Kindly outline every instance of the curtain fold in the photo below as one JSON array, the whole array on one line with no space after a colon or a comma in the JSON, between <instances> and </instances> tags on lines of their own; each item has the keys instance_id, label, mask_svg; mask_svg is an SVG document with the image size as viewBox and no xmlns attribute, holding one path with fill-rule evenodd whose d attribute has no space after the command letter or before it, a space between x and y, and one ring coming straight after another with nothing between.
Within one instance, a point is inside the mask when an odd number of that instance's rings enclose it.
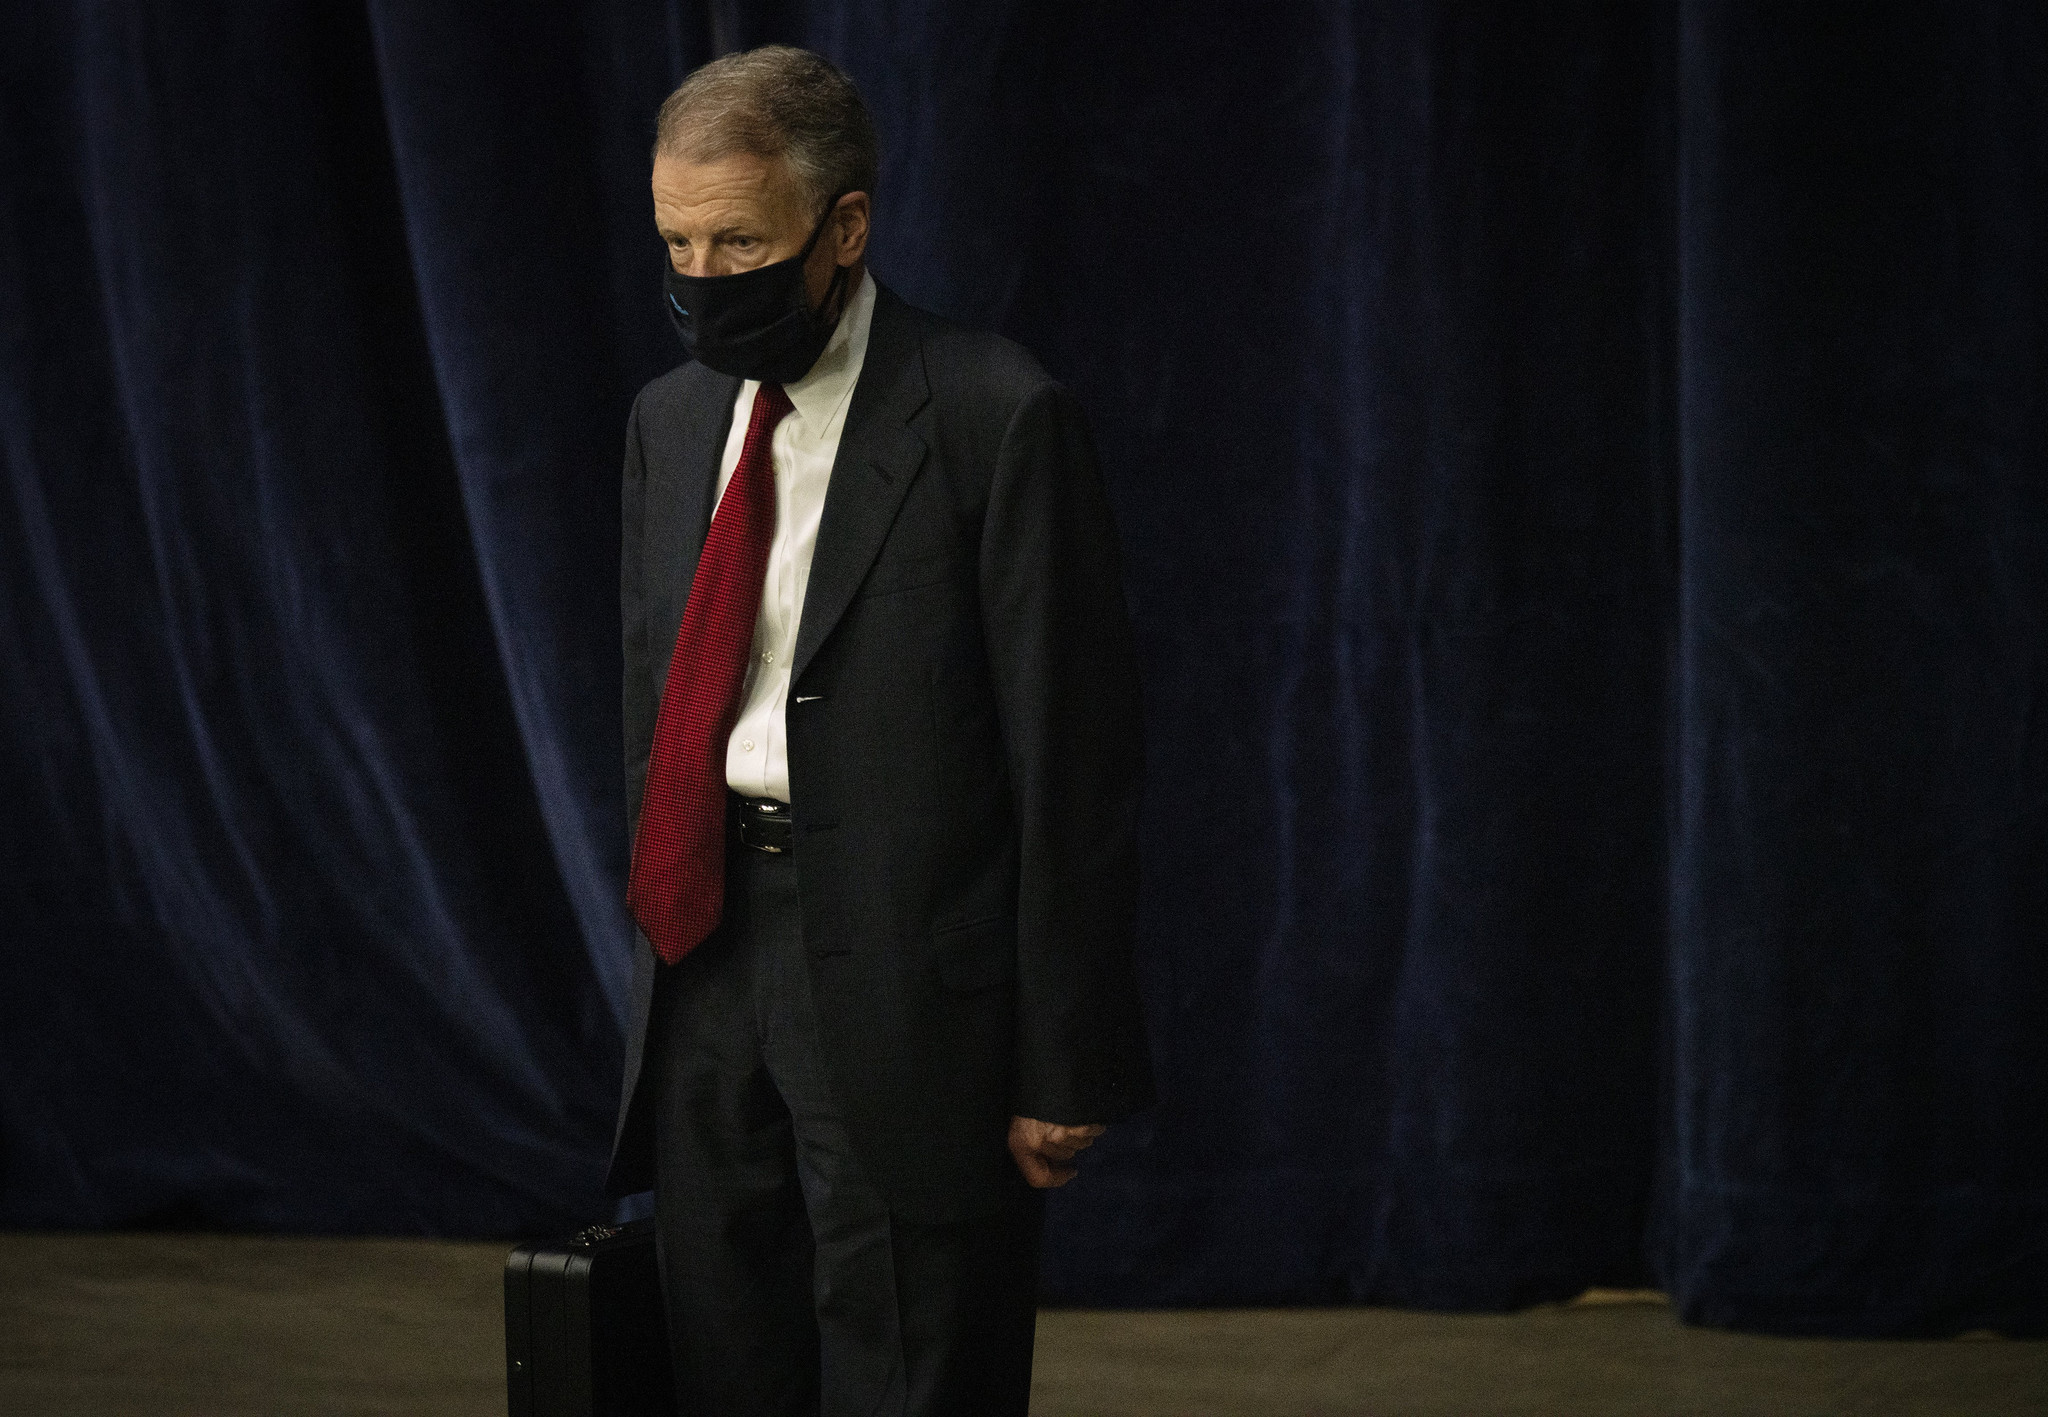
<instances>
[{"instance_id":1,"label":"curtain fold","mask_svg":"<svg viewBox=\"0 0 2048 1417\"><path fill-rule=\"evenodd\" d=\"M1145 669L1148 756L1141 958L1164 1102L1108 1136L1050 1210L1047 1295L1108 1304L1374 1302L1499 1309L1606 1284L1664 1284L1696 1322L1815 1334L2048 1329L2048 636L2048 26L2015 2L1817 11L1695 3L1553 9L1416 0L1281 8L967 5L41 3L0 17L0 831L0 1224L528 1234L598 1215L626 968L614 589L619 438L634 390L673 362L644 183L654 107L712 53L778 38L820 47L861 83L885 142L873 263L909 299L1024 341L1088 406L1111 480Z\"/></svg>"},{"instance_id":2,"label":"curtain fold","mask_svg":"<svg viewBox=\"0 0 2048 1417\"><path fill-rule=\"evenodd\" d=\"M1662 1269L1689 1317L1804 1333L2040 1322L2048 1274L2048 951L2048 732L2040 709L2048 682L2048 324L2048 24L2032 7L1882 7L1848 20L1797 11L1742 14L1699 4L1684 13L1679 168L1681 575L1673 890L1673 1174Z\"/></svg>"}]
</instances>

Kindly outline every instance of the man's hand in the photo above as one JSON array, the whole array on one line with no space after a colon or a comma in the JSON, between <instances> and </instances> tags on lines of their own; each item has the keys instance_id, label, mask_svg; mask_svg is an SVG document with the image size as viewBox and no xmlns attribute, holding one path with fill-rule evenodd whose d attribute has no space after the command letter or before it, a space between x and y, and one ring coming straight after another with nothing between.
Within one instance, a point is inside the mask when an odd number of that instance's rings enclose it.
<instances>
[{"instance_id":1,"label":"man's hand","mask_svg":"<svg viewBox=\"0 0 2048 1417\"><path fill-rule=\"evenodd\" d=\"M1106 1129L1103 1125L1064 1126L1023 1117L1013 1117L1009 1131L1008 1144L1019 1171L1031 1186L1042 1189L1059 1187L1077 1174L1073 1162L1078 1153L1092 1144Z\"/></svg>"}]
</instances>

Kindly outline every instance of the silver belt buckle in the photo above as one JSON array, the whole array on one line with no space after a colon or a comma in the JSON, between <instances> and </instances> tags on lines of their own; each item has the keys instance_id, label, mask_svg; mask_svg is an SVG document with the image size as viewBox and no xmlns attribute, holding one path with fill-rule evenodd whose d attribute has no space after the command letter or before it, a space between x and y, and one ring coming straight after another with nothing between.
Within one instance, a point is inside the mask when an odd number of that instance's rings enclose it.
<instances>
[{"instance_id":1,"label":"silver belt buckle","mask_svg":"<svg viewBox=\"0 0 2048 1417\"><path fill-rule=\"evenodd\" d=\"M788 847L751 839L749 831L749 813L743 811L741 815L741 833L742 843L751 849L772 854L787 854ZM793 826L784 814L787 809L767 802L757 802L752 804L754 816L769 822L779 822L793 830Z\"/></svg>"}]
</instances>

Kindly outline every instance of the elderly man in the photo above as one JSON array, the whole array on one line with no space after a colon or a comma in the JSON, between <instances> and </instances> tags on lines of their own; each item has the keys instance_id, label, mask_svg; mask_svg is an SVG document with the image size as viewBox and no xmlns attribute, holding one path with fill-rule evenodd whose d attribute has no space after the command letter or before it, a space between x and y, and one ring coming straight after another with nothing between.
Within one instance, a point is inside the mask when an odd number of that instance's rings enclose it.
<instances>
[{"instance_id":1,"label":"elderly man","mask_svg":"<svg viewBox=\"0 0 2048 1417\"><path fill-rule=\"evenodd\" d=\"M1014 343L953 327L893 296L864 269L878 157L867 112L848 79L816 54L775 46L730 56L694 72L661 108L651 180L657 226L668 248L664 303L693 361L648 384L626 433L622 583L626 765L633 848L628 903L638 925L633 1023L611 1184L619 1193L654 1186L672 1348L685 1411L708 1413L1023 1413L1028 1401L1042 1191L1072 1178L1079 1150L1152 1097L1131 956L1140 742L1135 670L1110 516L1078 406Z\"/></svg>"}]
</instances>

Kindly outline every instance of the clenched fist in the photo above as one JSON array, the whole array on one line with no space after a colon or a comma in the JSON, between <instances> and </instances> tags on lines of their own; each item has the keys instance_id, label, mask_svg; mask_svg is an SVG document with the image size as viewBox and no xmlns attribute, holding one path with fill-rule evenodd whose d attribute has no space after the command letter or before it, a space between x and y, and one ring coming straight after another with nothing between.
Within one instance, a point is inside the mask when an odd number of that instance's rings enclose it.
<instances>
[{"instance_id":1,"label":"clenched fist","mask_svg":"<svg viewBox=\"0 0 2048 1417\"><path fill-rule=\"evenodd\" d=\"M1042 1189L1059 1187L1077 1174L1073 1162L1078 1153L1092 1144L1106 1129L1100 1124L1073 1126L1053 1124L1025 1117L1013 1117L1009 1131L1008 1144L1019 1171L1031 1186Z\"/></svg>"}]
</instances>

